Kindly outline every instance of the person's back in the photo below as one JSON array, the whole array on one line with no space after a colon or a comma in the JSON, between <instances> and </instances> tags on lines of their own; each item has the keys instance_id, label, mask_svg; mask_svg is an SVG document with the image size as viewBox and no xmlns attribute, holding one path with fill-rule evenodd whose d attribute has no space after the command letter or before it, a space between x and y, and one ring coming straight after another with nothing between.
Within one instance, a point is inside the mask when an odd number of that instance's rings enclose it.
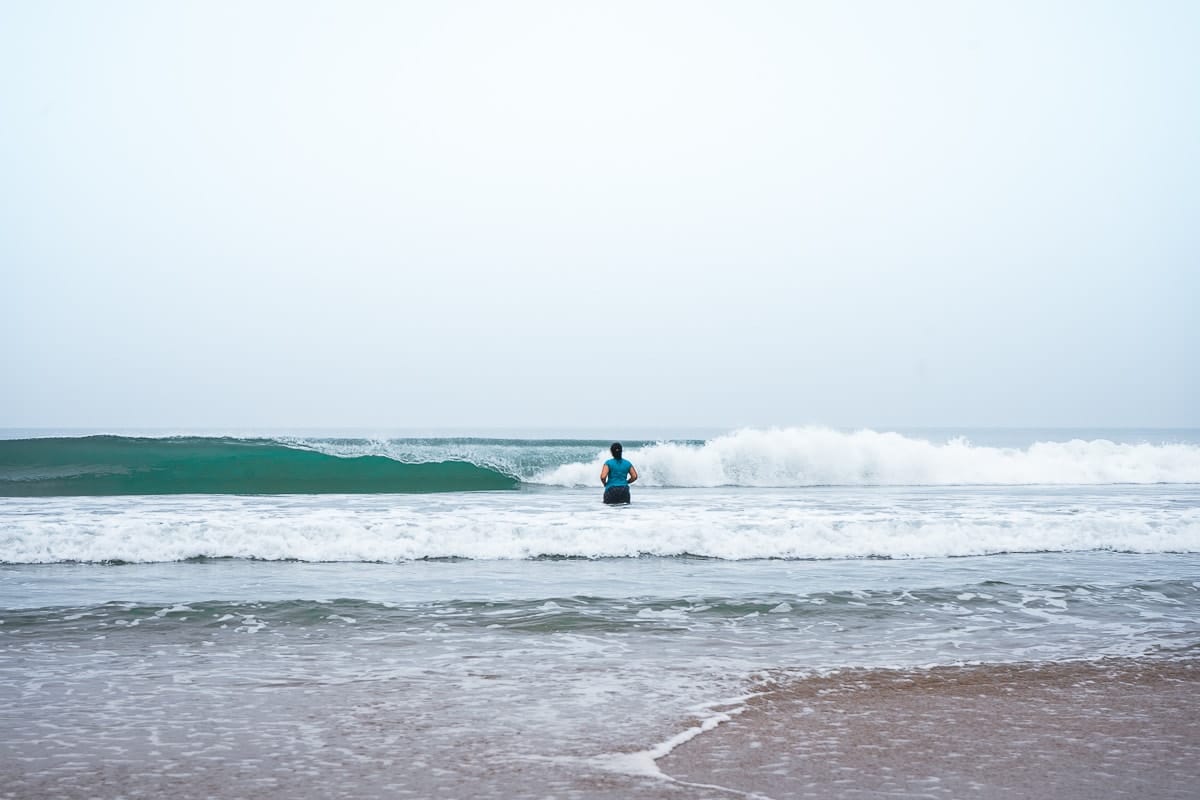
<instances>
[{"instance_id":1,"label":"person's back","mask_svg":"<svg viewBox=\"0 0 1200 800\"><path fill-rule=\"evenodd\" d=\"M631 462L623 458L618 459L610 458L604 464L609 467L608 480L606 486L612 487L623 486L628 486L630 472L633 466Z\"/></svg>"},{"instance_id":2,"label":"person's back","mask_svg":"<svg viewBox=\"0 0 1200 800\"><path fill-rule=\"evenodd\" d=\"M622 455L623 449L621 443L614 443L610 448L612 457L604 463L600 475L602 483L605 487L603 500L605 504L627 504L631 502L629 487L638 477L636 469L630 461L624 459Z\"/></svg>"}]
</instances>

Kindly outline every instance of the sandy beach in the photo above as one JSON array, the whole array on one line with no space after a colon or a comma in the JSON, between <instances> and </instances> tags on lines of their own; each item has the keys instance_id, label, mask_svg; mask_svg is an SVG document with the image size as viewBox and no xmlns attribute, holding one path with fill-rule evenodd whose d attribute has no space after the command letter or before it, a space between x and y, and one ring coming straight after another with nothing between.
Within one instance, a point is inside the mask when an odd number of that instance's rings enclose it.
<instances>
[{"instance_id":1,"label":"sandy beach","mask_svg":"<svg viewBox=\"0 0 1200 800\"><path fill-rule=\"evenodd\" d=\"M695 738L658 762L663 772L682 782L724 787L735 793L773 798L846 797L1100 798L1105 797L1194 798L1200 760L1199 661L1110 660L1097 662L1026 665L939 667L924 671L845 670L829 676L799 679L775 675L747 705L745 711L711 732Z\"/></svg>"}]
</instances>

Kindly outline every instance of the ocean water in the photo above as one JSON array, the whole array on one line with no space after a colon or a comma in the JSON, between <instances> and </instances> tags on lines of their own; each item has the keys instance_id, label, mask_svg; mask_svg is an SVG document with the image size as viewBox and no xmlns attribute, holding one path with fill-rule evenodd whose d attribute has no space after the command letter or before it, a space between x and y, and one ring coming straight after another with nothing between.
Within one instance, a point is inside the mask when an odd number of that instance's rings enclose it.
<instances>
[{"instance_id":1,"label":"ocean water","mask_svg":"<svg viewBox=\"0 0 1200 800\"><path fill-rule=\"evenodd\" d=\"M624 442L641 475L629 507L603 507L597 478L607 442L570 436L296 434L51 436L11 430L0 448L0 797L298 796L532 797L733 796L712 787L686 795L656 764L671 749L734 715L765 675L835 675L840 670L1194 658L1200 645L1200 431L843 431L801 427Z\"/></svg>"}]
</instances>

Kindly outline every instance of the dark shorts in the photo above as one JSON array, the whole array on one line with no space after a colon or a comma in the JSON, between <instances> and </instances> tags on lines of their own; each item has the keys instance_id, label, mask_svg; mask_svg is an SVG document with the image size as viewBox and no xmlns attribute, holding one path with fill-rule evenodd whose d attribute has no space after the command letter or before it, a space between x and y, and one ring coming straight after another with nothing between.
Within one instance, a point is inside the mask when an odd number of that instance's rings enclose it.
<instances>
[{"instance_id":1,"label":"dark shorts","mask_svg":"<svg viewBox=\"0 0 1200 800\"><path fill-rule=\"evenodd\" d=\"M604 504L628 504L631 502L629 486L614 486L605 488L603 498Z\"/></svg>"}]
</instances>

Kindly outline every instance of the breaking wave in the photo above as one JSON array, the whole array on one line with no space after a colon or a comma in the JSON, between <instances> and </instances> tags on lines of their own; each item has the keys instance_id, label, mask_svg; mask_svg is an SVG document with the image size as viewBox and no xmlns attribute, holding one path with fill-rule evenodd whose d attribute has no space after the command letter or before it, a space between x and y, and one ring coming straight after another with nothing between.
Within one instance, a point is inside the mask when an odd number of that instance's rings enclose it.
<instances>
[{"instance_id":1,"label":"breaking wave","mask_svg":"<svg viewBox=\"0 0 1200 800\"><path fill-rule=\"evenodd\" d=\"M0 440L0 496L217 494L428 493L513 489L523 484L557 487L596 487L601 464L608 456L606 442L562 439L538 440L467 438L389 439L176 437L149 438L104 436ZM896 433L867 430L845 432L819 427L776 429L744 429L703 441L626 441L625 452L638 468L641 487L760 487L1177 484L1200 483L1200 445L1192 443L1124 443L1103 439L1037 442L1025 447L982 446L963 438L937 442Z\"/></svg>"},{"instance_id":2,"label":"breaking wave","mask_svg":"<svg viewBox=\"0 0 1200 800\"><path fill-rule=\"evenodd\" d=\"M734 486L760 487L821 486L1071 485L1200 483L1200 446L1193 444L1119 443L1102 439L1036 443L1026 448L1006 448L975 445L963 437L942 444L894 433L865 430L847 433L820 427L738 431L699 443L662 442L626 449L626 457L636 465L642 486L701 487ZM607 453L602 452L589 462L568 464L545 470L529 480L535 483L564 486L592 486Z\"/></svg>"}]
</instances>

